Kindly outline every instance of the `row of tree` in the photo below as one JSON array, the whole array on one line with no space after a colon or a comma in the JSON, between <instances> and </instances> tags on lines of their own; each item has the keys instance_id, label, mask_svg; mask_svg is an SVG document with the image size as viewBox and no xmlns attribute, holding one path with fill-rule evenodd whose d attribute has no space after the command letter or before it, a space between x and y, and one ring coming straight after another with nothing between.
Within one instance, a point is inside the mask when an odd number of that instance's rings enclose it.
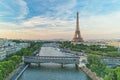
<instances>
[{"instance_id":1,"label":"row of tree","mask_svg":"<svg viewBox=\"0 0 120 80\"><path fill-rule=\"evenodd\" d=\"M10 75L8 74L10 73L19 66L19 65L22 61L22 56L26 56L30 55L35 51L41 47L42 43L38 43L37 41L37 43L33 42L30 42L31 45L29 47L25 48L22 49L14 54L10 55L9 57L4 60L0 62L0 80L3 80L6 76Z\"/></svg>"},{"instance_id":2,"label":"row of tree","mask_svg":"<svg viewBox=\"0 0 120 80\"><path fill-rule=\"evenodd\" d=\"M120 67L118 67L114 69L109 69L107 73L107 76L106 74L104 80L120 80Z\"/></svg>"},{"instance_id":3,"label":"row of tree","mask_svg":"<svg viewBox=\"0 0 120 80\"><path fill-rule=\"evenodd\" d=\"M94 72L98 75L96 76L104 77L104 76L106 73L106 64L101 62L100 57L96 55L88 55L87 60L88 60L88 64L86 66L90 69L92 69L90 70Z\"/></svg>"},{"instance_id":4,"label":"row of tree","mask_svg":"<svg viewBox=\"0 0 120 80\"><path fill-rule=\"evenodd\" d=\"M88 59L88 63L87 66L90 70L91 68L91 71L95 72L97 75L103 78L105 79L103 80L120 80L120 67L114 68L116 69L107 68L105 63L101 63L100 58L99 56L95 55L89 55L87 59Z\"/></svg>"},{"instance_id":5,"label":"row of tree","mask_svg":"<svg viewBox=\"0 0 120 80\"><path fill-rule=\"evenodd\" d=\"M2 80L10 73L20 64L22 60L21 56L20 56L15 55L11 56L8 60L0 62L0 80Z\"/></svg>"},{"instance_id":6,"label":"row of tree","mask_svg":"<svg viewBox=\"0 0 120 80\"><path fill-rule=\"evenodd\" d=\"M101 48L101 45L88 45L90 46L82 44L77 44L75 45L70 42L61 42L60 45L61 43L60 47L62 48L69 49L73 51L85 52L86 53L98 55L104 56L115 57L120 57L120 52L117 52L117 48L116 48L112 46L107 46L107 48Z\"/></svg>"}]
</instances>

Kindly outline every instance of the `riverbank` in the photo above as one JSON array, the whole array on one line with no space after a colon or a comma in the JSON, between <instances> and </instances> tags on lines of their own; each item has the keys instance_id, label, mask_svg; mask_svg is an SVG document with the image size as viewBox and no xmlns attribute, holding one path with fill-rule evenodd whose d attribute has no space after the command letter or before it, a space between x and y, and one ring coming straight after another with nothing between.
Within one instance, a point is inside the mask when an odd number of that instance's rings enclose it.
<instances>
[{"instance_id":1,"label":"riverbank","mask_svg":"<svg viewBox=\"0 0 120 80\"><path fill-rule=\"evenodd\" d=\"M4 80L18 80L18 79L27 68L29 65L24 65L26 64L21 63L16 69L7 76Z\"/></svg>"},{"instance_id":2,"label":"riverbank","mask_svg":"<svg viewBox=\"0 0 120 80\"><path fill-rule=\"evenodd\" d=\"M28 67L30 65L22 65L24 66L20 68L17 73L13 74L15 75L10 79L13 80L18 80L23 73Z\"/></svg>"},{"instance_id":3,"label":"riverbank","mask_svg":"<svg viewBox=\"0 0 120 80\"><path fill-rule=\"evenodd\" d=\"M103 79L97 76L95 72L93 72L84 65L82 65L82 68L80 65L81 70L85 72L92 80L103 80ZM63 52L66 52L74 54L80 56L87 56L87 55L81 52L76 51L72 51L68 49L61 49L63 48L59 49Z\"/></svg>"},{"instance_id":4,"label":"riverbank","mask_svg":"<svg viewBox=\"0 0 120 80\"><path fill-rule=\"evenodd\" d=\"M23 63L21 63L18 67L7 76L4 80L11 80L11 79L14 75L14 74L18 72L18 71L23 65Z\"/></svg>"},{"instance_id":5,"label":"riverbank","mask_svg":"<svg viewBox=\"0 0 120 80\"><path fill-rule=\"evenodd\" d=\"M70 51L72 50L60 48L61 51L64 52L70 53L80 56L85 56L86 54L82 52L74 51Z\"/></svg>"},{"instance_id":6,"label":"riverbank","mask_svg":"<svg viewBox=\"0 0 120 80\"><path fill-rule=\"evenodd\" d=\"M93 72L85 66L84 66L80 68L83 70L81 71L83 71L93 80L103 80L103 79L97 76L95 72Z\"/></svg>"}]
</instances>

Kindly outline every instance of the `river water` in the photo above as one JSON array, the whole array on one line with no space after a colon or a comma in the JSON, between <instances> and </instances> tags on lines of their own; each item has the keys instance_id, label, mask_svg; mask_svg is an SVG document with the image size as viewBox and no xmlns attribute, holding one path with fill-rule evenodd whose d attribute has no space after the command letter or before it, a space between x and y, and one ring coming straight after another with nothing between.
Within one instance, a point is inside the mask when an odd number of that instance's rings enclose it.
<instances>
[{"instance_id":1,"label":"river water","mask_svg":"<svg viewBox=\"0 0 120 80\"><path fill-rule=\"evenodd\" d=\"M62 69L60 64L48 63L44 63L40 64L40 66L39 68L37 64L33 64L29 67L28 67L24 73L23 73L19 79L20 80L91 80L84 72L79 69L77 70L75 67L75 65L71 64L64 65L64 69L63 67ZM68 53L64 53L60 52L58 48L48 47L42 47L40 52L39 55L40 56L66 56L64 55L69 56L67 55L72 56L74 56Z\"/></svg>"}]
</instances>

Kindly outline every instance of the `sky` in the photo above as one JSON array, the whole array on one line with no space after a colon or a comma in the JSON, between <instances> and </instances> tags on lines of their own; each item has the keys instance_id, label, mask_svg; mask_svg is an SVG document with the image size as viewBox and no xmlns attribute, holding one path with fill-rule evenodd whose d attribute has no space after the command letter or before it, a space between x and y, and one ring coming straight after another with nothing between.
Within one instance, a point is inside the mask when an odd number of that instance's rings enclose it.
<instances>
[{"instance_id":1,"label":"sky","mask_svg":"<svg viewBox=\"0 0 120 80\"><path fill-rule=\"evenodd\" d=\"M79 25L81 33L82 36L84 40L93 39L120 39L120 0L0 0L0 38L20 39L35 39L33 40L39 39L43 40L58 39L63 39L72 40L73 37L75 32L76 20L76 13L78 10L79 14Z\"/></svg>"}]
</instances>

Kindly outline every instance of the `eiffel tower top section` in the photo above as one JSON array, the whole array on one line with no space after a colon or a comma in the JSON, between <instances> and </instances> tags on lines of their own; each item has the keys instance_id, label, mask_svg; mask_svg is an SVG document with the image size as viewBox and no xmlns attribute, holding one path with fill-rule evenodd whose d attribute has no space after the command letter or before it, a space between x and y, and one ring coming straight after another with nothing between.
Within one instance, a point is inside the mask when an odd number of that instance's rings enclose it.
<instances>
[{"instance_id":1,"label":"eiffel tower top section","mask_svg":"<svg viewBox=\"0 0 120 80\"><path fill-rule=\"evenodd\" d=\"M80 31L79 30L79 13L77 12L76 24L76 30Z\"/></svg>"},{"instance_id":2,"label":"eiffel tower top section","mask_svg":"<svg viewBox=\"0 0 120 80\"><path fill-rule=\"evenodd\" d=\"M76 25L75 35L74 36L72 42L83 42L83 37L82 39L81 34L79 28L79 13L77 12Z\"/></svg>"}]
</instances>

